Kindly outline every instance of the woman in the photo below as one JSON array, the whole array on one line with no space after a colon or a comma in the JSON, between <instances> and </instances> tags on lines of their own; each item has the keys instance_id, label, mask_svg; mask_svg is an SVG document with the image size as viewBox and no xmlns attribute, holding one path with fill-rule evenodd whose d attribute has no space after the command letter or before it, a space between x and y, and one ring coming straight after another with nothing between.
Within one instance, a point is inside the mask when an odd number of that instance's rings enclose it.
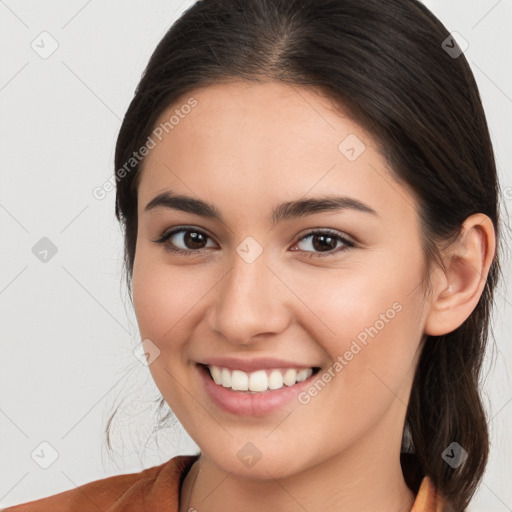
<instances>
[{"instance_id":1,"label":"woman","mask_svg":"<svg viewBox=\"0 0 512 512\"><path fill-rule=\"evenodd\" d=\"M200 448L200 454L178 457L140 473L113 477L8 510L33 510L172 511L263 510L418 511L465 510L482 476L488 456L488 430L477 387L498 269L498 187L493 152L483 109L472 73L454 38L422 4L414 0L203 0L190 7L167 33L154 52L123 121L116 147L117 216L124 228L127 276L149 369L163 398Z\"/></svg>"}]
</instances>

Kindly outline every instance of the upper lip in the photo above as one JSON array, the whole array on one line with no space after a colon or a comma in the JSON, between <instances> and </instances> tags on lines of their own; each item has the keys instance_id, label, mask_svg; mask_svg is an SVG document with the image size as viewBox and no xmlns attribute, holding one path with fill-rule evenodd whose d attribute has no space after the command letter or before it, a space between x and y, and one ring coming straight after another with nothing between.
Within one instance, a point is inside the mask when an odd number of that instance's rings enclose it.
<instances>
[{"instance_id":1,"label":"upper lip","mask_svg":"<svg viewBox=\"0 0 512 512\"><path fill-rule=\"evenodd\" d=\"M228 368L232 370L241 370L247 372L266 369L279 368L295 368L300 369L315 368L316 366L309 364L304 364L287 360L268 357L248 358L224 357L211 357L199 362L200 364L211 365Z\"/></svg>"}]
</instances>

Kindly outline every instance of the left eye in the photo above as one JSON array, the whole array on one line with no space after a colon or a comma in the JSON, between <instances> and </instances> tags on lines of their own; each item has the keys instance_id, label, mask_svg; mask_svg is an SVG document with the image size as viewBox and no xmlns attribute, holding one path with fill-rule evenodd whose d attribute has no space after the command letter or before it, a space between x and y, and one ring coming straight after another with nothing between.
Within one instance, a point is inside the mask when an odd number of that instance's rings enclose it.
<instances>
[{"instance_id":1,"label":"left eye","mask_svg":"<svg viewBox=\"0 0 512 512\"><path fill-rule=\"evenodd\" d=\"M310 242L304 244L320 252L320 254L313 251L313 255L320 256L324 256L331 255L339 250L345 250L350 247L354 247L354 244L335 232L323 230L324 231L314 231L302 237L297 243L297 245L306 240L310 239ZM341 247L336 245L341 241ZM305 252L311 252L306 249Z\"/></svg>"},{"instance_id":2,"label":"left eye","mask_svg":"<svg viewBox=\"0 0 512 512\"><path fill-rule=\"evenodd\" d=\"M208 247L204 245L210 237L205 233L196 229L186 228L181 228L163 234L153 242L164 244L165 249L175 253L187 255L193 255ZM313 249L313 251L306 249L298 249L303 252L312 253L307 256L327 256L354 246L354 243L341 236L336 232L328 230L316 230L301 237L294 247L301 243ZM303 243L309 238L310 242ZM341 247L337 244L341 242Z\"/></svg>"}]
</instances>

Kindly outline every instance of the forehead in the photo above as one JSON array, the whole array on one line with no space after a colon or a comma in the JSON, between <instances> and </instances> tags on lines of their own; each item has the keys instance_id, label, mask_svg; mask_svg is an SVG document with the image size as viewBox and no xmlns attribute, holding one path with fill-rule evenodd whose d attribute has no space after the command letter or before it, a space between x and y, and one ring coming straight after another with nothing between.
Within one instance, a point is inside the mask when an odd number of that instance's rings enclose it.
<instances>
[{"instance_id":1,"label":"forehead","mask_svg":"<svg viewBox=\"0 0 512 512\"><path fill-rule=\"evenodd\" d=\"M263 198L273 202L296 199L306 194L349 193L366 202L371 199L376 208L398 206L397 201L389 202L392 195L407 199L409 209L413 203L412 197L392 178L373 138L330 99L315 90L275 82L257 83L233 82L196 89L186 94L163 112L156 124L160 128L161 136L144 161L139 189L140 209L157 194L168 189L233 205L237 198L244 197L244 207L261 208Z\"/></svg>"},{"instance_id":2,"label":"forehead","mask_svg":"<svg viewBox=\"0 0 512 512\"><path fill-rule=\"evenodd\" d=\"M173 126L168 128L163 136L171 135L176 143L205 146L209 142L214 142L219 149L229 149L232 153L238 146L246 151L258 146L268 151L279 146L283 149L295 146L295 153L300 155L301 143L307 142L308 146L325 147L329 144L337 153L338 139L344 133L358 133L368 144L373 144L371 137L336 104L318 90L288 85L278 82L230 82L197 89L184 95L163 112L156 124L165 128L166 121L173 117ZM187 106L193 98L195 105L192 109Z\"/></svg>"}]
</instances>

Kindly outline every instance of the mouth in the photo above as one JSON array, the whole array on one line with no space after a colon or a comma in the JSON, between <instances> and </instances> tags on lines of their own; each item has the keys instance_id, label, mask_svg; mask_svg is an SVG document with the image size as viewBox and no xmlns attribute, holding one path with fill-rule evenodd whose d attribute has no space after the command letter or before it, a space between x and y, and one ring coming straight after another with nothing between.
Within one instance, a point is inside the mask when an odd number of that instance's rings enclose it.
<instances>
[{"instance_id":1,"label":"mouth","mask_svg":"<svg viewBox=\"0 0 512 512\"><path fill-rule=\"evenodd\" d=\"M308 366L302 363L271 357L262 357L249 359L229 357L216 357L194 364L203 389L210 402L216 409L237 417L262 417L280 412L285 406L292 407L302 407L303 403L299 400L302 393L311 386L321 370L319 366Z\"/></svg>"},{"instance_id":2,"label":"mouth","mask_svg":"<svg viewBox=\"0 0 512 512\"><path fill-rule=\"evenodd\" d=\"M275 368L263 369L251 372L214 365L199 364L205 371L217 386L221 386L235 392L247 394L259 394L273 392L288 387L292 387L301 382L305 381L319 372L320 367L300 368Z\"/></svg>"}]
</instances>

